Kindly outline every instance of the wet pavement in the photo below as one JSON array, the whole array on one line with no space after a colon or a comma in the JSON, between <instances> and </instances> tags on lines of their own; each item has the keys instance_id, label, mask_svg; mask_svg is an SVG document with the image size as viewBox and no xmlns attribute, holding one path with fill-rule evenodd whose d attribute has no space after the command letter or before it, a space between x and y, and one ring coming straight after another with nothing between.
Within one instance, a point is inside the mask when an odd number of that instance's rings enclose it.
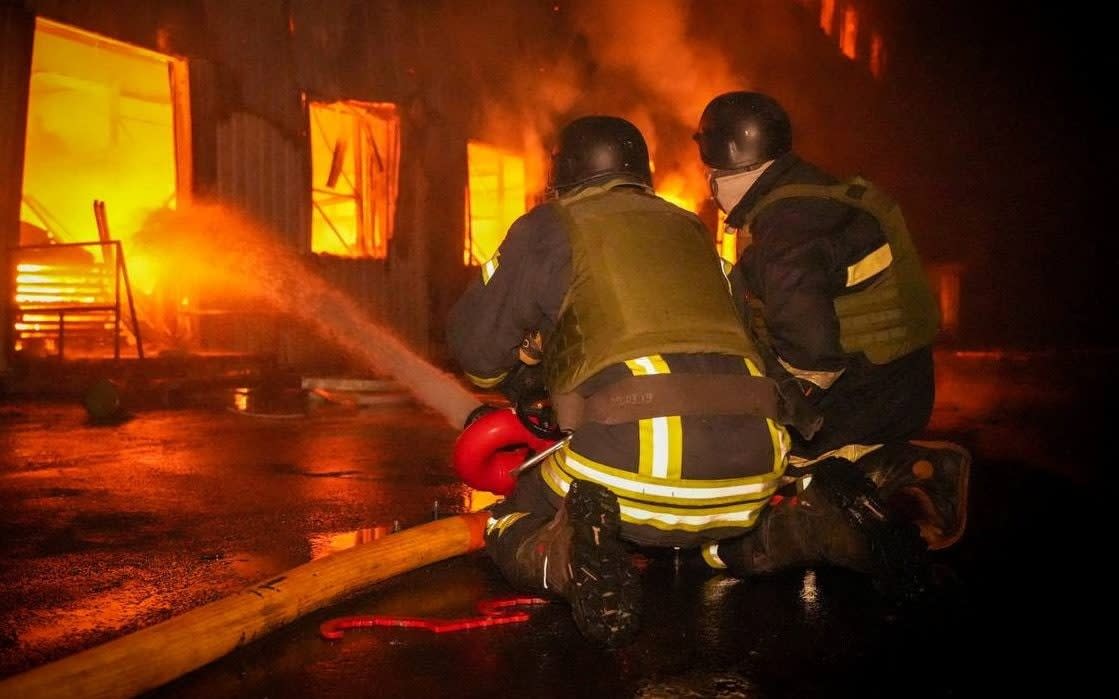
<instances>
[{"instance_id":1,"label":"wet pavement","mask_svg":"<svg viewBox=\"0 0 1119 699\"><path fill-rule=\"evenodd\" d=\"M1105 561L1112 545L1102 523L1104 461L1092 442L1106 431L1106 417L1079 404L1088 391L1114 389L1114 355L1068 357L979 353L938 356L939 404L928 436L953 438L974 451L970 527L959 545L936 555L943 581L940 591L911 608L892 608L864 579L841 570L818 569L741 582L666 556L645 559L646 619L636 644L618 652L599 651L582 641L564 605L528 607L529 621L446 633L404 628L356 629L331 642L318 634L322 622L353 613L443 618L476 615L478 603L513 594L480 552L452 558L374 585L365 593L311 614L150 693L157 697L658 697L955 696L1066 693L1093 686L1104 651L1084 639L1093 625L1106 635L1106 610L1115 604ZM227 403L142 411L118 425L93 426L81 404L0 401L0 679L159 622L362 540L485 505L450 472L449 456L456 433L441 415L409 401L385 401L361 407L319 402L272 411L237 412L232 393Z\"/></svg>"}]
</instances>

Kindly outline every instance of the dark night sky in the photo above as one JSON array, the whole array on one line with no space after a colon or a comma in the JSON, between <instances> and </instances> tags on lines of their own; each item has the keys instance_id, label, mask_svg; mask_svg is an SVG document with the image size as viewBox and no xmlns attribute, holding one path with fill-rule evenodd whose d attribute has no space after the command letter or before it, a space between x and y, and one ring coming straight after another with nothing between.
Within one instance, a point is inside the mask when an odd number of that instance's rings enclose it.
<instances>
[{"instance_id":1,"label":"dark night sky","mask_svg":"<svg viewBox=\"0 0 1119 699\"><path fill-rule=\"evenodd\" d=\"M918 50L898 66L911 86L925 82L915 103L925 105L921 119L933 147L915 154L915 167L951 176L957 182L942 189L950 214L961 217L975 239L952 240L984 265L965 280L965 294L972 291L974 334L998 342L1048 347L1116 346L1105 328L1115 313L1116 244L1111 222L1104 217L1105 183L1114 177L1103 172L1104 161L1115 148L1103 135L1105 89L1114 79L1103 79L1104 23L1090 13L1071 14L1052 5L953 2L909 4L908 40Z\"/></svg>"}]
</instances>

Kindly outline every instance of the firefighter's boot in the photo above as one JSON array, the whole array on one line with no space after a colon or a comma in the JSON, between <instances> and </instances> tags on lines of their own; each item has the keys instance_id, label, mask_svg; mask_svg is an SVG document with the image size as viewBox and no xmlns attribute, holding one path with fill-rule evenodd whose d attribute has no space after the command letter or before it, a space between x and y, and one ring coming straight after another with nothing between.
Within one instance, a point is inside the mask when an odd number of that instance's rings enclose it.
<instances>
[{"instance_id":1,"label":"firefighter's boot","mask_svg":"<svg viewBox=\"0 0 1119 699\"><path fill-rule=\"evenodd\" d=\"M729 573L742 577L779 571L783 569L833 565L866 574L883 593L892 598L909 599L923 591L927 584L929 570L924 559L924 544L912 524L892 519L883 503L876 498L874 484L849 462L837 459L817 465L807 488L794 498L786 498L768 507L762 514L754 531L747 536L717 545L712 563L725 565Z\"/></svg>"},{"instance_id":2,"label":"firefighter's boot","mask_svg":"<svg viewBox=\"0 0 1119 699\"><path fill-rule=\"evenodd\" d=\"M712 564L725 566L730 573L739 577L777 572L789 568L798 568L829 564L865 572L867 544L863 534L857 530L839 510L826 501L818 502L807 493L802 496L785 497L768 506L762 513L754 530L749 535L721 543L715 550L716 559Z\"/></svg>"},{"instance_id":3,"label":"firefighter's boot","mask_svg":"<svg viewBox=\"0 0 1119 699\"><path fill-rule=\"evenodd\" d=\"M967 519L967 501L971 455L963 446L948 442L934 442L914 441L884 446L859 460L858 465L879 489L879 496L893 512L913 522L930 550L944 549L956 543L963 536Z\"/></svg>"},{"instance_id":4,"label":"firefighter's boot","mask_svg":"<svg viewBox=\"0 0 1119 699\"><path fill-rule=\"evenodd\" d=\"M509 582L519 589L564 598L570 586L570 558L573 530L565 507L561 507L552 519L529 534L517 545L511 564L507 558L502 570ZM530 523L527 519L522 522L516 522L514 526Z\"/></svg>"},{"instance_id":5,"label":"firefighter's boot","mask_svg":"<svg viewBox=\"0 0 1119 699\"><path fill-rule=\"evenodd\" d=\"M856 465L843 459L830 459L815 468L803 497L810 497L812 502L829 504L839 511L856 533L860 534L864 544L852 566L869 574L879 589L888 596L900 600L911 600L925 592L932 584L932 570L927 555L927 547L912 519L901 515L886 502L876 484Z\"/></svg>"},{"instance_id":6,"label":"firefighter's boot","mask_svg":"<svg viewBox=\"0 0 1119 699\"><path fill-rule=\"evenodd\" d=\"M515 567L509 573L513 584L561 596L570 603L575 623L585 637L608 647L619 647L633 640L640 622L641 592L640 581L630 555L620 537L620 516L617 498L611 491L595 483L576 480L572 484L563 505L551 522L527 537L517 549Z\"/></svg>"}]
</instances>

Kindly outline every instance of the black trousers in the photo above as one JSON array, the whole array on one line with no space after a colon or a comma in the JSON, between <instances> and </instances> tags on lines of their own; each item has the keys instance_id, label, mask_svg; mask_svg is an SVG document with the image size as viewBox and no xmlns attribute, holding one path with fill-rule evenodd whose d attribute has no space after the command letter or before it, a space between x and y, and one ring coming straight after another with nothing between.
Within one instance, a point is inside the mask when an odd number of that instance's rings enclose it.
<instances>
[{"instance_id":1,"label":"black trousers","mask_svg":"<svg viewBox=\"0 0 1119 699\"><path fill-rule=\"evenodd\" d=\"M885 365L874 365L865 359L848 368L829 390L823 391L815 405L822 412L824 420L821 428L811 440L805 440L794 430L789 430L793 442L791 452L796 456L811 458L849 444L882 444L913 439L926 427L931 416L935 391L933 356L931 348L923 348Z\"/></svg>"}]
</instances>

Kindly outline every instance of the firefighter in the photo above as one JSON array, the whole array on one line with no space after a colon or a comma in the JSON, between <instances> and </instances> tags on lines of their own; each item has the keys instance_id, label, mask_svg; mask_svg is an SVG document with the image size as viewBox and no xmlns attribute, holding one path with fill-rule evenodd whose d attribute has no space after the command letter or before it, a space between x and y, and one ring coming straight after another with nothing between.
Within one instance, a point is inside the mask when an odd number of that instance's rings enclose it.
<instances>
[{"instance_id":1,"label":"firefighter","mask_svg":"<svg viewBox=\"0 0 1119 699\"><path fill-rule=\"evenodd\" d=\"M515 401L544 385L559 429L571 437L565 446L519 476L510 494L491 507L485 548L507 579L519 588L568 600L578 629L589 639L613 648L632 641L640 624L641 586L630 554L638 547L689 549L715 566L746 574L798 563L831 562L867 571L873 551L862 533L826 498L812 508L784 508L782 517L768 518L770 499L783 483L790 440L786 423L800 424L773 381L763 375L763 364L734 306L725 269L698 217L654 195L647 146L631 122L613 116L584 116L562 128L552 158L548 199L514 222L497 252L452 308L448 321L448 343L454 358L476 386L500 390ZM781 532L763 537L752 534L769 518ZM780 542L783 551L773 551L768 541Z\"/></svg>"},{"instance_id":2,"label":"firefighter","mask_svg":"<svg viewBox=\"0 0 1119 699\"><path fill-rule=\"evenodd\" d=\"M899 207L871 183L859 177L843 182L793 152L793 130L785 109L774 98L758 92L736 91L717 95L703 110L695 137L715 202L726 215L726 228L738 235L739 257L731 274L736 299L766 361L766 373L783 385L796 385L824 420L811 439L793 432L790 462L796 471L837 457L857 462L883 492L912 513L929 548L940 549L957 542L964 530L970 454L960 446L945 442L913 443L930 419L934 397L933 343L939 326L938 311Z\"/></svg>"}]
</instances>

